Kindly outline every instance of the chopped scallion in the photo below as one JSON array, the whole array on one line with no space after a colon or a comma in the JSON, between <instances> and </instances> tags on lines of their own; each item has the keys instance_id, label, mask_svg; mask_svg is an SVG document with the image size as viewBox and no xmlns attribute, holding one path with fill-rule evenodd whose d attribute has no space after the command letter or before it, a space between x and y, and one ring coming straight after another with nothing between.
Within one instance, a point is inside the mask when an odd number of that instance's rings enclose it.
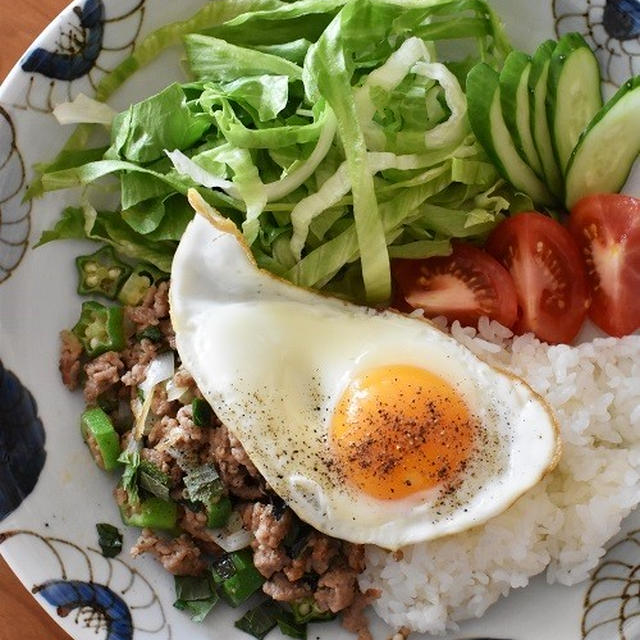
<instances>
[{"instance_id":1,"label":"chopped scallion","mask_svg":"<svg viewBox=\"0 0 640 640\"><path fill-rule=\"evenodd\" d=\"M146 460L142 460L140 464L138 478L138 483L140 487L149 493L163 500L170 501L169 485L170 487L170 479L168 475L160 470L156 465Z\"/></svg>"},{"instance_id":2,"label":"chopped scallion","mask_svg":"<svg viewBox=\"0 0 640 640\"><path fill-rule=\"evenodd\" d=\"M218 473L215 467L212 463L206 463L190 471L184 478L184 483L190 500L195 501L200 501L207 504L223 494L224 489Z\"/></svg>"}]
</instances>

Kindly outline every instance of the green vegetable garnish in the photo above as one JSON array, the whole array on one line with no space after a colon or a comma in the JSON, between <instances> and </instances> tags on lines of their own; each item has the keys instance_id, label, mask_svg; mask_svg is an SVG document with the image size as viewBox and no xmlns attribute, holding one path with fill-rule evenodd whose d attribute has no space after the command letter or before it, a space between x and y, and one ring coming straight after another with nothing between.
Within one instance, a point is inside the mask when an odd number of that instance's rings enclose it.
<instances>
[{"instance_id":1,"label":"green vegetable garnish","mask_svg":"<svg viewBox=\"0 0 640 640\"><path fill-rule=\"evenodd\" d=\"M306 640L307 636L307 629L306 624L297 622L291 612L279 608L276 614L276 618L279 629L284 635L301 640Z\"/></svg>"},{"instance_id":2,"label":"green vegetable garnish","mask_svg":"<svg viewBox=\"0 0 640 640\"><path fill-rule=\"evenodd\" d=\"M139 340L146 339L156 342L162 340L163 336L162 332L157 326L151 325L146 327L141 331L136 334L136 336Z\"/></svg>"},{"instance_id":3,"label":"green vegetable garnish","mask_svg":"<svg viewBox=\"0 0 640 640\"><path fill-rule=\"evenodd\" d=\"M212 412L211 408L205 400L195 397L192 402L192 410L193 420L197 427L207 427L211 425Z\"/></svg>"},{"instance_id":4,"label":"green vegetable garnish","mask_svg":"<svg viewBox=\"0 0 640 640\"><path fill-rule=\"evenodd\" d=\"M185 576L175 576L174 581L177 600L173 603L175 608L188 611L191 615L191 620L198 623L203 621L219 600L219 596L216 592L211 580L211 575L201 577Z\"/></svg>"},{"instance_id":5,"label":"green vegetable garnish","mask_svg":"<svg viewBox=\"0 0 640 640\"><path fill-rule=\"evenodd\" d=\"M82 295L100 295L112 300L116 298L123 284L133 269L117 258L112 247L106 246L93 253L93 254L76 257L76 265L79 277L77 292Z\"/></svg>"},{"instance_id":6,"label":"green vegetable garnish","mask_svg":"<svg viewBox=\"0 0 640 640\"><path fill-rule=\"evenodd\" d=\"M141 463L140 451L142 447L142 443L131 436L127 448L120 454L118 461L125 465L121 480L121 486L126 491L129 505L133 506L137 506L139 502L138 479L138 475Z\"/></svg>"},{"instance_id":7,"label":"green vegetable garnish","mask_svg":"<svg viewBox=\"0 0 640 640\"><path fill-rule=\"evenodd\" d=\"M233 606L239 606L261 587L265 580L255 567L252 558L252 553L248 550L242 550L224 555L214 563L212 570L213 579L224 597Z\"/></svg>"},{"instance_id":8,"label":"green vegetable garnish","mask_svg":"<svg viewBox=\"0 0 640 640\"><path fill-rule=\"evenodd\" d=\"M124 332L123 317L123 308L119 306L107 307L95 301L87 301L82 304L81 316L72 331L80 341L87 355L92 359L108 351L121 351L126 345Z\"/></svg>"},{"instance_id":9,"label":"green vegetable garnish","mask_svg":"<svg viewBox=\"0 0 640 640\"><path fill-rule=\"evenodd\" d=\"M498 20L483 0L418 0L409 4L378 0L298 0L218 0L185 22L165 26L138 44L131 57L101 81L97 96L104 99L135 71L167 47L183 41L193 82L170 85L159 93L134 104L113 119L110 148L91 155L81 153L91 130L81 127L62 154L44 172L35 192L87 185L89 199L93 182L112 174L120 180L120 205L114 212L98 211L87 202L82 209L68 209L53 230L43 233L41 243L59 238L88 237L111 245L120 255L149 263L168 274L176 245L193 214L184 197L195 186L203 197L242 229L259 265L302 286L321 288L356 301L386 302L390 292L389 258L448 255L451 238L482 239L509 209L516 196L501 180L467 126L464 79L470 66L479 59L497 70L510 50ZM447 209L461 222L444 234L432 221L432 207ZM145 282L131 276L120 299L128 304L138 303ZM438 48L444 39L470 54L465 60L447 59Z\"/></svg>"},{"instance_id":10,"label":"green vegetable garnish","mask_svg":"<svg viewBox=\"0 0 640 640\"><path fill-rule=\"evenodd\" d=\"M263 639L269 632L277 626L284 635L302 640L306 640L307 636L307 631L306 624L297 622L291 612L285 609L277 603L271 600L268 600L249 610L238 620L234 623L236 627L251 635L259 640Z\"/></svg>"},{"instance_id":11,"label":"green vegetable garnish","mask_svg":"<svg viewBox=\"0 0 640 640\"><path fill-rule=\"evenodd\" d=\"M232 512L232 504L228 496L222 496L209 502L206 508L207 510L207 527L212 528L218 528L222 527L227 523Z\"/></svg>"},{"instance_id":12,"label":"green vegetable garnish","mask_svg":"<svg viewBox=\"0 0 640 640\"><path fill-rule=\"evenodd\" d=\"M160 470L157 466L146 460L141 460L138 472L138 481L139 487L154 496L166 501L170 501L169 487L170 489L170 479L168 475Z\"/></svg>"},{"instance_id":13,"label":"green vegetable garnish","mask_svg":"<svg viewBox=\"0 0 640 640\"><path fill-rule=\"evenodd\" d=\"M84 439L91 449L97 464L106 471L110 471L116 468L118 465L120 453L120 444L119 437L110 418L103 409L96 407L85 410L81 417L81 431Z\"/></svg>"},{"instance_id":14,"label":"green vegetable garnish","mask_svg":"<svg viewBox=\"0 0 640 640\"><path fill-rule=\"evenodd\" d=\"M102 551L102 555L107 558L112 558L116 556L121 552L123 539L122 535L116 527L107 523L96 523L96 528L99 538L98 542Z\"/></svg>"},{"instance_id":15,"label":"green vegetable garnish","mask_svg":"<svg viewBox=\"0 0 640 640\"><path fill-rule=\"evenodd\" d=\"M166 501L156 497L151 497L140 501L134 505L127 503L121 506L121 516L124 523L129 526L166 530L171 530L175 528L177 523L177 507L176 503L170 501Z\"/></svg>"},{"instance_id":16,"label":"green vegetable garnish","mask_svg":"<svg viewBox=\"0 0 640 640\"><path fill-rule=\"evenodd\" d=\"M148 276L139 274L134 272L129 277L124 283L118 295L118 300L123 304L129 306L136 306L140 304L151 285L151 280Z\"/></svg>"},{"instance_id":17,"label":"green vegetable garnish","mask_svg":"<svg viewBox=\"0 0 640 640\"><path fill-rule=\"evenodd\" d=\"M249 610L239 619L234 623L235 627L260 640L266 637L269 632L276 627L277 623L275 615L275 606L271 601L267 601Z\"/></svg>"},{"instance_id":18,"label":"green vegetable garnish","mask_svg":"<svg viewBox=\"0 0 640 640\"><path fill-rule=\"evenodd\" d=\"M218 473L215 467L212 463L206 463L189 472L184 478L184 482L189 500L202 502L206 504L220 497L223 493L224 489Z\"/></svg>"},{"instance_id":19,"label":"green vegetable garnish","mask_svg":"<svg viewBox=\"0 0 640 640\"><path fill-rule=\"evenodd\" d=\"M329 610L322 611L319 607L312 596L303 598L291 603L290 602L295 622L299 624L304 624L313 621L317 621L330 620L336 616Z\"/></svg>"}]
</instances>

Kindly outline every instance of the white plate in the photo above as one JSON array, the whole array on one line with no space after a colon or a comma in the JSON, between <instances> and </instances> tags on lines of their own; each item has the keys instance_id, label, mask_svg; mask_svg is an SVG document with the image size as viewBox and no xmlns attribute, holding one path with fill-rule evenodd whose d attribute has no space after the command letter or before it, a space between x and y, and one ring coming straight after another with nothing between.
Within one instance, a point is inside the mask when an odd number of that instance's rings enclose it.
<instances>
[{"instance_id":1,"label":"white plate","mask_svg":"<svg viewBox=\"0 0 640 640\"><path fill-rule=\"evenodd\" d=\"M83 400L62 387L57 368L59 330L72 325L78 313L73 257L83 252L83 243L54 243L32 251L41 231L52 224L64 204L73 202L74 193L53 194L27 205L21 202L34 163L51 158L69 135L51 116L51 106L81 92L92 95L98 79L128 55L135 42L162 24L187 16L202 4L201 0L109 0L84 0L74 8L69 6L43 33L0 88L0 356L3 367L0 371L0 550L27 588L37 590L39 601L73 638L95 640L97 628L110 640L148 639L190 638L196 640L214 637L223 629L225 638L248 638L232 626L239 613L228 609L217 610L203 625L196 625L173 607L173 579L150 558L132 559L126 555L107 561L96 550L95 522L120 523L109 479L97 471L76 430ZM640 533L632 533L640 521L638 514L627 520L621 542L611 551L601 587L611 598L596 604L587 598L589 582L570 588L546 585L540 578L494 605L482 619L466 623L448 638L492 637L519 640L559 639L620 640L640 637L638 590L634 572L640 563ZM583 32L597 49L609 91L633 73L640 74L640 4L635 0L494 0L516 46L531 52L540 41L574 29ZM167 52L138 74L109 102L118 109L163 87L173 77L180 79L177 51ZM35 49L67 52L75 46L75 60L83 60L73 81L49 77L69 74L68 64ZM327 638L351 637L335 625L312 626L309 636ZM387 638L389 630L375 623L376 637ZM133 544L136 532L126 531L125 546ZM66 603L72 611L64 617L60 608Z\"/></svg>"}]
</instances>

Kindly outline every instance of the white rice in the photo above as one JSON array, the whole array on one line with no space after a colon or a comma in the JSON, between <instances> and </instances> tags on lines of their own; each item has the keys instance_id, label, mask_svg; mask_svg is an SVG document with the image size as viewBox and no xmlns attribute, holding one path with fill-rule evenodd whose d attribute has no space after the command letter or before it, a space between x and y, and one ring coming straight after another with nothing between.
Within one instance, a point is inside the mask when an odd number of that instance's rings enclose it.
<instances>
[{"instance_id":1,"label":"white rice","mask_svg":"<svg viewBox=\"0 0 640 640\"><path fill-rule=\"evenodd\" d=\"M404 548L402 560L376 547L367 548L367 568L360 581L361 587L382 589L382 596L373 604L377 613L393 627L407 626L415 631L441 633L461 620L482 615L489 606L512 588L526 586L530 577L546 569L548 581L571 585L585 579L604 553L604 545L619 529L621 521L640 501L640 335L620 339L600 338L578 346L549 346L528 335L511 339L511 333L499 324L482 319L478 332L454 323L450 333L485 360L520 376L548 401L559 421L563 446L562 459L554 472L499 516L475 530Z\"/></svg>"}]
</instances>

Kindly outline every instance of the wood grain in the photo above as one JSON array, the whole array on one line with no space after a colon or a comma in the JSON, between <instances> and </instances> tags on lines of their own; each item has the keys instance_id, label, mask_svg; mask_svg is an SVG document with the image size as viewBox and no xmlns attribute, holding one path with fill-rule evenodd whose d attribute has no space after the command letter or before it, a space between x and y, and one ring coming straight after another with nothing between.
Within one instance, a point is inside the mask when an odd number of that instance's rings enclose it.
<instances>
[{"instance_id":1,"label":"wood grain","mask_svg":"<svg viewBox=\"0 0 640 640\"><path fill-rule=\"evenodd\" d=\"M0 0L0 79L4 79L7 74L37 36L58 13L68 4L70 0Z\"/></svg>"},{"instance_id":2,"label":"wood grain","mask_svg":"<svg viewBox=\"0 0 640 640\"><path fill-rule=\"evenodd\" d=\"M63 632L40 606L27 589L23 587L4 561L0 557L0 640L70 640L69 636ZM45 26L68 4L68 0L0 0L0 79L4 79L10 70Z\"/></svg>"},{"instance_id":3,"label":"wood grain","mask_svg":"<svg viewBox=\"0 0 640 640\"><path fill-rule=\"evenodd\" d=\"M21 584L4 561L0 557L0 640L70 640L69 636L64 632L58 626L40 606L31 594Z\"/></svg>"}]
</instances>

